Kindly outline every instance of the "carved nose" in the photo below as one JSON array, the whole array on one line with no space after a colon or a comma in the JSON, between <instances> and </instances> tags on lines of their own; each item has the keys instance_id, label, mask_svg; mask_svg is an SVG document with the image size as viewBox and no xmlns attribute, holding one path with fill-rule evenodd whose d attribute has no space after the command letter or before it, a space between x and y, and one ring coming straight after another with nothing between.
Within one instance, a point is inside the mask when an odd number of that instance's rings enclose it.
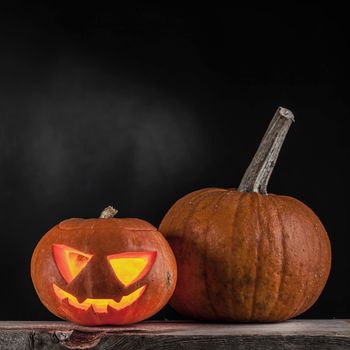
<instances>
[{"instance_id":1,"label":"carved nose","mask_svg":"<svg viewBox=\"0 0 350 350\"><path fill-rule=\"evenodd\" d=\"M85 268L69 286L70 291L75 295L80 302L88 298L113 299L117 300L121 298L122 294L121 292L122 286L116 277L110 265L105 256L94 256L90 261Z\"/></svg>"}]
</instances>

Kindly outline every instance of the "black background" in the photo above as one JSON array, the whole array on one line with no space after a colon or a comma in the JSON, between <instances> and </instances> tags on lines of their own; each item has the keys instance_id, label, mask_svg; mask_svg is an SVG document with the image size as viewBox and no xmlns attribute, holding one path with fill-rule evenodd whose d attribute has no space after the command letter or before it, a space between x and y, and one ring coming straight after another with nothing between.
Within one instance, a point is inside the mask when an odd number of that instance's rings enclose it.
<instances>
[{"instance_id":1,"label":"black background","mask_svg":"<svg viewBox=\"0 0 350 350\"><path fill-rule=\"evenodd\" d=\"M237 186L276 108L280 105L290 108L297 118L288 135L269 186L270 192L294 196L309 205L320 217L329 233L332 244L333 266L329 281L317 304L301 316L307 318L349 318L349 262L348 191L349 131L348 84L345 78L346 54L349 43L346 33L347 10L318 6L282 7L184 7L162 8L136 4L130 7L90 6L60 8L47 5L28 8L10 8L1 10L0 33L0 127L1 273L1 320L54 319L38 300L31 283L29 270L31 254L37 242L48 229L63 219L73 217L96 217L107 204L116 205L121 217L141 217L157 226L171 204L186 193L206 186L231 187ZM175 318L179 316L167 307L157 317Z\"/></svg>"}]
</instances>

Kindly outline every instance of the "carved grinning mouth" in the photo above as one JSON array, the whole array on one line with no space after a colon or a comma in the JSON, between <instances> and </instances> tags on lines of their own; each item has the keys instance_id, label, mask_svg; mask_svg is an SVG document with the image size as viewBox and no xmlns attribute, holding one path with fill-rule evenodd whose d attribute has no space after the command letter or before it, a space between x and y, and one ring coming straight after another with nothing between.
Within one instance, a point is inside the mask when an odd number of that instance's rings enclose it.
<instances>
[{"instance_id":1,"label":"carved grinning mouth","mask_svg":"<svg viewBox=\"0 0 350 350\"><path fill-rule=\"evenodd\" d=\"M108 308L112 308L118 311L123 309L137 301L146 289L146 284L128 295L122 297L118 302L112 299L103 299L87 298L82 302L80 303L75 296L65 291L53 283L53 288L55 293L61 302L66 299L71 306L82 310L87 311L91 306L96 313L108 313Z\"/></svg>"}]
</instances>

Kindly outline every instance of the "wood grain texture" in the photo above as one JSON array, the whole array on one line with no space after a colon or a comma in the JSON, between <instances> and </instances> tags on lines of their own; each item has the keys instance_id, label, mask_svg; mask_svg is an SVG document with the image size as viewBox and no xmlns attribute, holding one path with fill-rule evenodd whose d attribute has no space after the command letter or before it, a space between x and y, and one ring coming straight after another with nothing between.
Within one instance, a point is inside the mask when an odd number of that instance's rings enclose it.
<instances>
[{"instance_id":1,"label":"wood grain texture","mask_svg":"<svg viewBox=\"0 0 350 350\"><path fill-rule=\"evenodd\" d=\"M66 322L0 322L0 350L22 349L37 350L54 349L119 349L123 350L136 349L142 350L151 349L217 349L238 349L242 350L251 349L350 349L350 320L336 320L295 320L271 324L212 324L185 322L146 322L128 326L118 327L87 327L76 325Z\"/></svg>"}]
</instances>

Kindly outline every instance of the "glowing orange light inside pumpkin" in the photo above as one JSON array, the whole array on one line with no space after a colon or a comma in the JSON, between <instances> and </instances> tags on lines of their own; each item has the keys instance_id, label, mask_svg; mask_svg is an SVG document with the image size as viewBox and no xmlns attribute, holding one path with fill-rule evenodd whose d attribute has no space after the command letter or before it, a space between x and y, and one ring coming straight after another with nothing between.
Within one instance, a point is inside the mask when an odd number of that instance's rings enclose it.
<instances>
[{"instance_id":1,"label":"glowing orange light inside pumpkin","mask_svg":"<svg viewBox=\"0 0 350 350\"><path fill-rule=\"evenodd\" d=\"M63 278L69 283L78 275L91 259L93 255L84 253L77 250L73 248L63 245L57 244L53 244L52 248L53 250L53 255L57 266Z\"/></svg>"},{"instance_id":2,"label":"glowing orange light inside pumpkin","mask_svg":"<svg viewBox=\"0 0 350 350\"><path fill-rule=\"evenodd\" d=\"M108 260L115 274L120 282L126 287L132 284L141 279L148 273L150 269L153 264L156 257L156 252L126 252L124 253L114 254L107 257Z\"/></svg>"}]
</instances>

